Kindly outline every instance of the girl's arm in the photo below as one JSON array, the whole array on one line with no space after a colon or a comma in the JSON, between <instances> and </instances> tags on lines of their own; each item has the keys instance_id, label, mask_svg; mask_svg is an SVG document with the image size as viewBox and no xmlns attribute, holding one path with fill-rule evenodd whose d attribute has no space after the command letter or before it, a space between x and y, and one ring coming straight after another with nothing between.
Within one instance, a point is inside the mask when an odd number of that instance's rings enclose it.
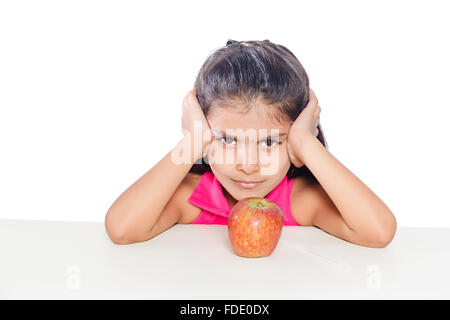
<instances>
[{"instance_id":1,"label":"girl's arm","mask_svg":"<svg viewBox=\"0 0 450 320\"><path fill-rule=\"evenodd\" d=\"M312 224L336 236L357 244L373 247L385 247L393 238L396 232L396 220L393 214L383 201L357 177L334 157L315 137L308 135L301 138L302 142L296 154L314 175L321 185L318 195L317 208L313 218Z\"/></svg>"},{"instance_id":2,"label":"girl's arm","mask_svg":"<svg viewBox=\"0 0 450 320\"><path fill-rule=\"evenodd\" d=\"M180 185L195 162L204 156L212 139L209 124L196 97L196 89L192 88L186 95L182 104L182 130L184 137L170 152L151 169L119 196L109 209L105 218L105 226L108 234L114 243L121 244L145 241L169 228L179 221L181 217L182 199Z\"/></svg>"},{"instance_id":3,"label":"girl's arm","mask_svg":"<svg viewBox=\"0 0 450 320\"><path fill-rule=\"evenodd\" d=\"M384 202L357 177L334 157L321 143L317 138L321 110L314 92L310 89L310 98L307 105L290 127L288 139L288 154L293 164L297 167L305 165L314 175L321 185L316 190L312 200L316 205L313 213L312 224L338 237L357 244L374 247L385 247L393 238L396 231L396 219Z\"/></svg>"},{"instance_id":4,"label":"girl's arm","mask_svg":"<svg viewBox=\"0 0 450 320\"><path fill-rule=\"evenodd\" d=\"M181 216L181 206L178 202L178 197L174 194L188 173L196 159L201 158L202 154L192 152L192 155L188 161L182 161L183 151L188 146L194 151L192 139L187 135L161 160L152 168L120 195L118 199L112 204L107 213L105 219L105 225L107 233L113 242L117 244L126 244L137 242L145 241L156 235L155 231L160 233L177 223ZM158 220L158 231L153 228Z\"/></svg>"}]
</instances>

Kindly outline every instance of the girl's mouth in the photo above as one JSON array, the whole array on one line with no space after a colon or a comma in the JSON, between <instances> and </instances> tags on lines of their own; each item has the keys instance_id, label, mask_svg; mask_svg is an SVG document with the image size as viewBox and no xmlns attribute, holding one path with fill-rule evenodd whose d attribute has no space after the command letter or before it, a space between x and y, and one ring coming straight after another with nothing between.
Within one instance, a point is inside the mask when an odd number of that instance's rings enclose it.
<instances>
[{"instance_id":1,"label":"girl's mouth","mask_svg":"<svg viewBox=\"0 0 450 320\"><path fill-rule=\"evenodd\" d=\"M255 182L249 182L233 180L236 184L242 188L247 189L253 189L260 185L263 181Z\"/></svg>"}]
</instances>

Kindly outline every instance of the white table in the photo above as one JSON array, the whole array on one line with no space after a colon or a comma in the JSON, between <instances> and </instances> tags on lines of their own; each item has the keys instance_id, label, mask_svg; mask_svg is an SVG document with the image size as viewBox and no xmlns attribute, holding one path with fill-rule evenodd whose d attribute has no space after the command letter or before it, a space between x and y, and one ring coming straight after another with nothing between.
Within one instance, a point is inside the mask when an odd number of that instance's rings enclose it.
<instances>
[{"instance_id":1,"label":"white table","mask_svg":"<svg viewBox=\"0 0 450 320\"><path fill-rule=\"evenodd\" d=\"M107 236L103 223L11 220L0 220L0 299L277 299L450 299L450 228L399 228L393 241L385 248L368 248L346 242L314 227L285 226L277 247L271 256L262 258L242 258L234 254L229 243L227 227L219 225L177 225L149 241L127 245L115 245Z\"/></svg>"}]
</instances>

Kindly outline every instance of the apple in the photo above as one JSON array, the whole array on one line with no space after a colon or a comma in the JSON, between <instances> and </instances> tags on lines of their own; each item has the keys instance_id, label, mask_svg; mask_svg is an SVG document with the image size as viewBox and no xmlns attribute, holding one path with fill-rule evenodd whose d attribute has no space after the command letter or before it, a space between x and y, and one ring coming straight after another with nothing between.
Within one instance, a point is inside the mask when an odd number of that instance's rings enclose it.
<instances>
[{"instance_id":1,"label":"apple","mask_svg":"<svg viewBox=\"0 0 450 320\"><path fill-rule=\"evenodd\" d=\"M274 250L280 238L283 225L283 213L279 206L274 202L268 199L255 197L248 197L237 202L231 209L228 219L228 229L229 237L234 253L243 257L262 257L269 256Z\"/></svg>"}]
</instances>

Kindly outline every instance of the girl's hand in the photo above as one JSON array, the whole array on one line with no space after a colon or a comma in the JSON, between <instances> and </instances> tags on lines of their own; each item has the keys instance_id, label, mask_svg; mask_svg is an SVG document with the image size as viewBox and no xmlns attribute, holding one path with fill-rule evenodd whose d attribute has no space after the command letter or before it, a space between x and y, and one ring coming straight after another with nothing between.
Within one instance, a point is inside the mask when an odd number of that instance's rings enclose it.
<instances>
[{"instance_id":1,"label":"girl's hand","mask_svg":"<svg viewBox=\"0 0 450 320\"><path fill-rule=\"evenodd\" d=\"M298 168L304 165L301 154L302 146L301 148L302 143L305 139L316 138L319 131L318 127L319 125L321 108L318 104L317 98L311 88L309 91L309 101L306 107L302 111L290 127L288 137L287 151L291 162Z\"/></svg>"},{"instance_id":2,"label":"girl's hand","mask_svg":"<svg viewBox=\"0 0 450 320\"><path fill-rule=\"evenodd\" d=\"M212 135L211 134L211 130L208 122L200 105L196 96L196 89L195 87L189 91L185 97L182 104L182 116L181 120L182 124L182 131L184 136L190 135L191 141L201 147L201 154L196 154L196 158L204 157L211 142ZM199 128L195 130L194 128ZM194 147L194 144L191 146Z\"/></svg>"}]
</instances>

